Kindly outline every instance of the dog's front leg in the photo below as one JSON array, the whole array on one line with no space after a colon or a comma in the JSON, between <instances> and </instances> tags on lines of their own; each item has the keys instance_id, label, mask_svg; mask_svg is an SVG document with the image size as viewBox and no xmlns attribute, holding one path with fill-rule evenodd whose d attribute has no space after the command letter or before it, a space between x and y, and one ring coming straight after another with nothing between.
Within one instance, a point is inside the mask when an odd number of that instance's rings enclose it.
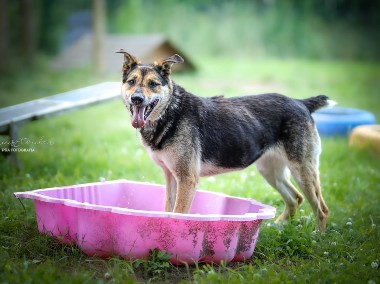
<instances>
[{"instance_id":1,"label":"dog's front leg","mask_svg":"<svg viewBox=\"0 0 380 284\"><path fill-rule=\"evenodd\" d=\"M196 153L200 152L193 148L187 147L190 151L183 153L183 155L178 158L174 168L173 174L174 174L176 180L177 186L176 198L173 212L178 213L189 213L192 204L199 178L200 174L200 162L199 157Z\"/></svg>"},{"instance_id":2,"label":"dog's front leg","mask_svg":"<svg viewBox=\"0 0 380 284\"><path fill-rule=\"evenodd\" d=\"M178 177L177 180L177 190L176 199L173 212L178 213L189 213L195 193L198 180L198 174L191 174L186 176Z\"/></svg>"},{"instance_id":3,"label":"dog's front leg","mask_svg":"<svg viewBox=\"0 0 380 284\"><path fill-rule=\"evenodd\" d=\"M165 207L165 211L170 212L172 212L173 211L176 199L177 185L176 179L175 178L172 174L169 169L165 168L164 167L164 171L166 183L166 192Z\"/></svg>"},{"instance_id":4,"label":"dog's front leg","mask_svg":"<svg viewBox=\"0 0 380 284\"><path fill-rule=\"evenodd\" d=\"M172 148L168 148L162 155L162 161L161 165L164 165L164 168L166 180L166 210L171 209L176 213L189 213L193 200L198 182L200 174L201 163L200 158L200 151L197 147L198 143L194 139L189 139L179 140L174 144ZM183 129L184 133L179 137L187 137L191 134L185 133L189 129L186 124ZM174 206L172 204L175 199Z\"/></svg>"}]
</instances>

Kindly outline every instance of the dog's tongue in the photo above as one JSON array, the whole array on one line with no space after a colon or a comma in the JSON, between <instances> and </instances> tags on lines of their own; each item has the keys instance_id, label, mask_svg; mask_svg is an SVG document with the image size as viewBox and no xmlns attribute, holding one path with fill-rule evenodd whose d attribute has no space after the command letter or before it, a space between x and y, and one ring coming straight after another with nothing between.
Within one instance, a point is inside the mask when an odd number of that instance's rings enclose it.
<instances>
[{"instance_id":1,"label":"dog's tongue","mask_svg":"<svg viewBox=\"0 0 380 284\"><path fill-rule=\"evenodd\" d=\"M135 128L139 128L143 127L145 123L144 119L144 115L145 107L141 107L135 106L133 108L132 122L132 126Z\"/></svg>"}]
</instances>

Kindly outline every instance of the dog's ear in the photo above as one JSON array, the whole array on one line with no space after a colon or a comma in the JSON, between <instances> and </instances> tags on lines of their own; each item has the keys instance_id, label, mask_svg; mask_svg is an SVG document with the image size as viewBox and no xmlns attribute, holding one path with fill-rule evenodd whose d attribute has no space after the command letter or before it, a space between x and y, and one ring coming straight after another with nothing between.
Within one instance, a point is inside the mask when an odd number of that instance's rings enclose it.
<instances>
[{"instance_id":1,"label":"dog's ear","mask_svg":"<svg viewBox=\"0 0 380 284\"><path fill-rule=\"evenodd\" d=\"M178 63L183 63L184 61L184 60L180 55L176 54L175 55L154 63L164 77L169 77L171 73L171 68L173 64Z\"/></svg>"},{"instance_id":2,"label":"dog's ear","mask_svg":"<svg viewBox=\"0 0 380 284\"><path fill-rule=\"evenodd\" d=\"M130 54L122 49L118 50L120 51L116 51L116 53L122 53L124 56L124 61L123 65L122 70L123 73L127 73L131 70L136 66L141 64L141 61L136 57Z\"/></svg>"}]
</instances>

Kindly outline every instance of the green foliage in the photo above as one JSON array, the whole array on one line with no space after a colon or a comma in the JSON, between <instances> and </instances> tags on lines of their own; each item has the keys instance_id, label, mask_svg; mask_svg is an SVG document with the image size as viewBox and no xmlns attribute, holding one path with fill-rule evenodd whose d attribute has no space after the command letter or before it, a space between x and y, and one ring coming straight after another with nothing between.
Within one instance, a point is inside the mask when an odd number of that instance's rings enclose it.
<instances>
[{"instance_id":1,"label":"green foliage","mask_svg":"<svg viewBox=\"0 0 380 284\"><path fill-rule=\"evenodd\" d=\"M146 278L153 280L159 280L163 278L166 278L168 274L168 269L172 266L168 261L172 258L172 254L168 254L165 250L154 249L149 252L149 260L139 259L133 263L136 268L143 267L146 274Z\"/></svg>"},{"instance_id":2,"label":"green foliage","mask_svg":"<svg viewBox=\"0 0 380 284\"><path fill-rule=\"evenodd\" d=\"M227 55L242 56L246 55L258 57L265 55L280 57L295 57L327 59L331 58L350 59L378 59L376 34L380 24L379 16L374 12L379 5L374 2L365 7L352 3L356 1L342 1L329 5L320 1L189 1L171 1L132 0L123 3L113 11L109 21L110 31L118 33L162 33L169 36L172 40L186 52L205 55Z\"/></svg>"},{"instance_id":3,"label":"green foliage","mask_svg":"<svg viewBox=\"0 0 380 284\"><path fill-rule=\"evenodd\" d=\"M354 59L379 60L378 43L378 32L380 28L379 1L344 0L340 1L290 0L243 0L237 1L217 0L163 0L159 1L147 0L107 0L108 31L114 33L164 33L187 53L201 54L205 56L216 55L255 56L294 57L328 59ZM0 73L7 73L11 68L23 69L26 65L30 66L40 54L51 56L62 50L63 37L67 30L67 17L74 12L93 9L90 0L74 0L60 1L56 0L14 1L7 0L6 23L4 27L4 47L5 57L0 65Z\"/></svg>"},{"instance_id":4,"label":"green foliage","mask_svg":"<svg viewBox=\"0 0 380 284\"><path fill-rule=\"evenodd\" d=\"M23 18L23 5L27 5L22 1L7 1L8 5L8 24L9 44L12 48L10 53L14 55L22 53L23 45L23 25L32 26L33 32L32 30L33 41L38 51L47 54L54 54L61 48L62 38L67 27L66 19L70 12L82 9L90 9L89 1L85 0L66 1L50 0L38 0L30 3L31 10L30 12L31 18L27 19Z\"/></svg>"}]
</instances>

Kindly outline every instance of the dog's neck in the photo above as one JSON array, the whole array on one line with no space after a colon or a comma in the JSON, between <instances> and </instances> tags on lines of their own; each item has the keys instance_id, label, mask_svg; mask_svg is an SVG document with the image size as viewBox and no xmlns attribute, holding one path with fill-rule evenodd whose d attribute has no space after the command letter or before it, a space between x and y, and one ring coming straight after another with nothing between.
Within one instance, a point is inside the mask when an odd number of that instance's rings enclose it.
<instances>
[{"instance_id":1,"label":"dog's neck","mask_svg":"<svg viewBox=\"0 0 380 284\"><path fill-rule=\"evenodd\" d=\"M183 94L187 92L173 81L172 82L172 91L170 99L169 99L166 107L161 116L157 120L148 123L143 126L140 130L141 135L144 145L151 147L154 150L160 150L163 146L162 142L165 136L175 130L177 126L176 119L181 112L182 106Z\"/></svg>"}]
</instances>

